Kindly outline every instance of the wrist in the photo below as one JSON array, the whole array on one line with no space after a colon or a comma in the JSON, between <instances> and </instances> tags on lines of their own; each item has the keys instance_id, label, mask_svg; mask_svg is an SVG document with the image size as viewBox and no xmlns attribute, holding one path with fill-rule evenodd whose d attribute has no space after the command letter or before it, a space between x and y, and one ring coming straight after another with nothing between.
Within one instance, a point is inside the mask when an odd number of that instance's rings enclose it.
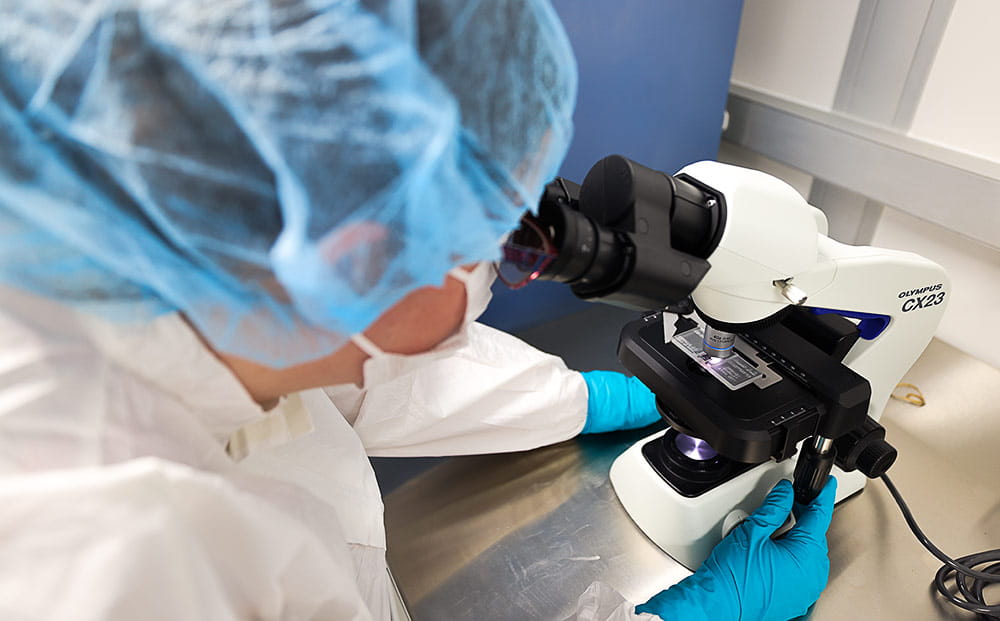
<instances>
[{"instance_id":1,"label":"wrist","mask_svg":"<svg viewBox=\"0 0 1000 621\"><path fill-rule=\"evenodd\" d=\"M629 429L645 427L659 421L661 417L656 406L656 398L650 389L637 378L633 376L626 378L629 389L629 403L627 423Z\"/></svg>"},{"instance_id":2,"label":"wrist","mask_svg":"<svg viewBox=\"0 0 1000 621\"><path fill-rule=\"evenodd\" d=\"M658 421L660 417L656 409L655 398L652 392L635 377L629 377L615 371L590 371L581 373L588 389L587 412L586 420L581 433L599 433L644 427Z\"/></svg>"},{"instance_id":3,"label":"wrist","mask_svg":"<svg viewBox=\"0 0 1000 621\"><path fill-rule=\"evenodd\" d=\"M603 401L605 390L600 374L607 373L600 371L580 372L583 378L587 389L587 399L584 425L580 433L585 434L599 433L605 431L602 427L604 422L601 415L602 409L604 405Z\"/></svg>"},{"instance_id":4,"label":"wrist","mask_svg":"<svg viewBox=\"0 0 1000 621\"><path fill-rule=\"evenodd\" d=\"M738 597L731 588L720 582L717 575L703 568L650 599L647 603L636 607L636 612L648 612L659 616L666 621L738 621L740 616Z\"/></svg>"},{"instance_id":5,"label":"wrist","mask_svg":"<svg viewBox=\"0 0 1000 621\"><path fill-rule=\"evenodd\" d=\"M704 599L712 595L703 591L697 586L689 582L694 576L689 577L661 592L643 604L636 606L635 610L636 614L645 613L653 614L665 621L717 621L709 613L704 604Z\"/></svg>"}]
</instances>

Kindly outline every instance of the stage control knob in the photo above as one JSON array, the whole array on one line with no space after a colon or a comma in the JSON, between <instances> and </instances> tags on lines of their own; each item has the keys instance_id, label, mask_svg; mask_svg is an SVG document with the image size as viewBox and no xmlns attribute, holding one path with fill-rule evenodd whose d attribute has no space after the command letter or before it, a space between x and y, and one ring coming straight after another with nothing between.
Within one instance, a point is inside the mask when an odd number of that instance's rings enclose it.
<instances>
[{"instance_id":1,"label":"stage control knob","mask_svg":"<svg viewBox=\"0 0 1000 621\"><path fill-rule=\"evenodd\" d=\"M877 440L869 443L860 453L857 457L856 461L857 469L870 478L875 478L879 477L889 469L896 459L897 455L897 450L884 440Z\"/></svg>"}]
</instances>

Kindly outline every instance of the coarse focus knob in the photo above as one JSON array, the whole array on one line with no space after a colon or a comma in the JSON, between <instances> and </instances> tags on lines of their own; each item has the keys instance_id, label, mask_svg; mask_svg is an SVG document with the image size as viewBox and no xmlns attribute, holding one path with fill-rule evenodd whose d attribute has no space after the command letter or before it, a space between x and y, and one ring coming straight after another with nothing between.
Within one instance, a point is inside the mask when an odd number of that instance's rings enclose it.
<instances>
[{"instance_id":1,"label":"coarse focus knob","mask_svg":"<svg viewBox=\"0 0 1000 621\"><path fill-rule=\"evenodd\" d=\"M897 450L884 440L878 440L872 442L861 451L856 460L857 469L870 478L875 478L879 477L889 469L896 459L897 455Z\"/></svg>"},{"instance_id":2,"label":"coarse focus knob","mask_svg":"<svg viewBox=\"0 0 1000 621\"><path fill-rule=\"evenodd\" d=\"M897 454L895 449L885 441L885 429L870 417L866 417L865 421L857 428L834 441L839 453L835 464L847 472L857 469L870 478L876 478L885 473L895 460Z\"/></svg>"}]
</instances>

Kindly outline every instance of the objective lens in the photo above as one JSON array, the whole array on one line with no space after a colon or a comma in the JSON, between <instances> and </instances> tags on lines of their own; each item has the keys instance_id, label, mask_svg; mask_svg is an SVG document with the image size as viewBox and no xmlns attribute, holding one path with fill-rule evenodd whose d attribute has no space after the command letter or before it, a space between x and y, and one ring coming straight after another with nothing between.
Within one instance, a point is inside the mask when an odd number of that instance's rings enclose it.
<instances>
[{"instance_id":1,"label":"objective lens","mask_svg":"<svg viewBox=\"0 0 1000 621\"><path fill-rule=\"evenodd\" d=\"M709 326L705 326L702 348L705 353L712 357L719 358L728 358L733 352L733 348L735 341L735 334L715 329Z\"/></svg>"},{"instance_id":2,"label":"objective lens","mask_svg":"<svg viewBox=\"0 0 1000 621\"><path fill-rule=\"evenodd\" d=\"M674 440L674 444L681 453L692 460L703 461L715 458L718 454L706 441L683 433L678 433Z\"/></svg>"}]
</instances>

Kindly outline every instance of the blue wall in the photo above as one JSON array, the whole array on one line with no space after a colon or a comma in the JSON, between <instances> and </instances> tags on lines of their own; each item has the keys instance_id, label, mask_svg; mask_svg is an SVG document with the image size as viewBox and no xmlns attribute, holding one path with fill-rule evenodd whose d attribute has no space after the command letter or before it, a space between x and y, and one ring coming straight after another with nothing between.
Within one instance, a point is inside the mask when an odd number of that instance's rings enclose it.
<instances>
[{"instance_id":1,"label":"blue wall","mask_svg":"<svg viewBox=\"0 0 1000 621\"><path fill-rule=\"evenodd\" d=\"M571 41L578 63L580 76L574 139L559 174L580 183L592 164L608 154L619 153L655 169L673 173L688 163L716 157L743 0L552 0ZM515 292L498 283L494 287L494 299L481 321L507 331L516 331L587 308L589 304L576 299L565 285L538 282Z\"/></svg>"}]
</instances>

